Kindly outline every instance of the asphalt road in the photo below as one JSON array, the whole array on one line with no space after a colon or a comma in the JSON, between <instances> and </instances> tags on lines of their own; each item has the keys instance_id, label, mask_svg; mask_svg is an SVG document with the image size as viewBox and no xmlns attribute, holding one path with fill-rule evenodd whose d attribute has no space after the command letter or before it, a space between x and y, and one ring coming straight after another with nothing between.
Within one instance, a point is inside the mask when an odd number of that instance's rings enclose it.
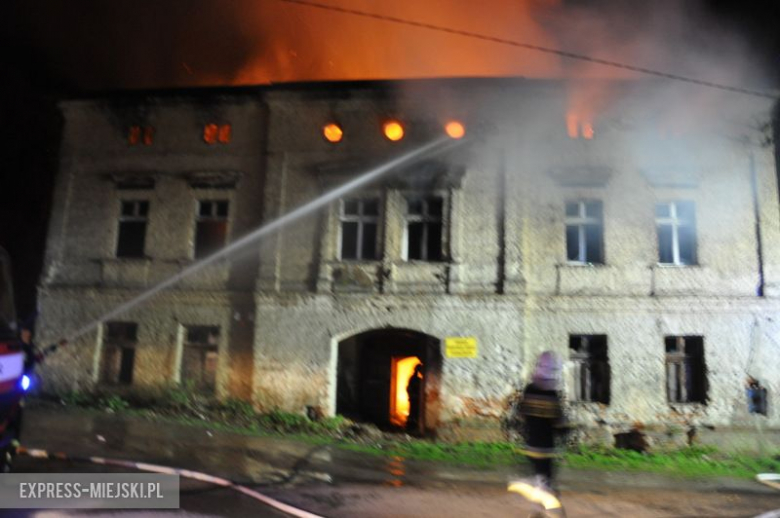
<instances>
[{"instance_id":1,"label":"asphalt road","mask_svg":"<svg viewBox=\"0 0 780 518\"><path fill-rule=\"evenodd\" d=\"M234 480L275 499L328 518L397 518L524 517L534 510L534 506L506 489L506 478L516 476L524 467L472 468L386 456L377 456L280 437L246 435L162 421L61 408L37 408L28 413L22 440L26 446L82 457L96 456L145 462L195 470ZM606 472L563 469L560 476L561 499L569 517L752 517L780 508L780 492L746 479L694 479L629 472ZM286 516L234 491L183 480L180 516ZM16 470L37 473L103 471L106 467L20 457ZM86 516L149 516L147 511L97 512L80 512ZM19 513L15 516L63 516L49 512Z\"/></svg>"},{"instance_id":2,"label":"asphalt road","mask_svg":"<svg viewBox=\"0 0 780 518\"><path fill-rule=\"evenodd\" d=\"M168 516L205 518L212 517L234 517L289 518L289 514L283 513L232 489L220 487L202 482L180 478L180 510L129 510L116 509L94 510L0 510L0 517L23 517L52 518L62 516L87 516L91 518L115 516L129 517L134 516ZM15 462L14 472L19 473L126 473L130 470L79 462L37 459L20 455Z\"/></svg>"}]
</instances>

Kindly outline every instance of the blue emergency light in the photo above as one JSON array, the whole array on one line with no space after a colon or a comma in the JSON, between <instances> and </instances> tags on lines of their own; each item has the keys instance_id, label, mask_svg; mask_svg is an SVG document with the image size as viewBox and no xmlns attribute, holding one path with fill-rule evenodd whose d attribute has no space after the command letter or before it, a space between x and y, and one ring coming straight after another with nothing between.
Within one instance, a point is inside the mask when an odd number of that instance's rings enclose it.
<instances>
[{"instance_id":1,"label":"blue emergency light","mask_svg":"<svg viewBox=\"0 0 780 518\"><path fill-rule=\"evenodd\" d=\"M31 384L31 378L26 374L22 376L21 381L21 387L23 391L26 391L30 388Z\"/></svg>"}]
</instances>

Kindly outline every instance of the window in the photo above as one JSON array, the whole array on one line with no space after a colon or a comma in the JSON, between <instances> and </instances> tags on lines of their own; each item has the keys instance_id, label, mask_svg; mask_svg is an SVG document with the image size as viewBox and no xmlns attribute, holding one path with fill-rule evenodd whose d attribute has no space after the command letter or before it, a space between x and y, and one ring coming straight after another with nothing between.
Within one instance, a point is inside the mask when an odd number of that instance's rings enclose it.
<instances>
[{"instance_id":1,"label":"window","mask_svg":"<svg viewBox=\"0 0 780 518\"><path fill-rule=\"evenodd\" d=\"M573 390L573 399L577 401L594 402L609 404L610 400L610 369L607 351L607 335L570 335L569 342L570 356L573 366L574 385Z\"/></svg>"},{"instance_id":2,"label":"window","mask_svg":"<svg viewBox=\"0 0 780 518\"><path fill-rule=\"evenodd\" d=\"M699 336L665 336L667 397L669 402L678 403L707 403L707 383L703 344L703 338Z\"/></svg>"},{"instance_id":3,"label":"window","mask_svg":"<svg viewBox=\"0 0 780 518\"><path fill-rule=\"evenodd\" d=\"M207 144L214 144L219 143L226 144L230 142L232 137L232 128L230 124L219 124L209 123L204 126L203 139Z\"/></svg>"},{"instance_id":4,"label":"window","mask_svg":"<svg viewBox=\"0 0 780 518\"><path fill-rule=\"evenodd\" d=\"M186 340L183 349L180 371L182 384L189 388L200 391L213 394L216 386L216 377L218 358L218 348L220 332L219 326L187 326L186 331Z\"/></svg>"},{"instance_id":5,"label":"window","mask_svg":"<svg viewBox=\"0 0 780 518\"><path fill-rule=\"evenodd\" d=\"M379 213L379 198L354 198L341 200L340 217L341 239L341 260L375 260L379 258L379 242L378 235Z\"/></svg>"},{"instance_id":6,"label":"window","mask_svg":"<svg viewBox=\"0 0 780 518\"><path fill-rule=\"evenodd\" d=\"M673 265L691 265L696 264L696 241L695 218L695 204L690 201L673 201L675 202L660 203L656 205L656 221L658 240L659 263Z\"/></svg>"},{"instance_id":7,"label":"window","mask_svg":"<svg viewBox=\"0 0 780 518\"><path fill-rule=\"evenodd\" d=\"M199 201L196 225L195 246L194 254L196 258L202 258L224 247L227 238L228 220L228 201L222 200L217 201Z\"/></svg>"},{"instance_id":8,"label":"window","mask_svg":"<svg viewBox=\"0 0 780 518\"><path fill-rule=\"evenodd\" d=\"M128 385L132 383L134 366L135 350L137 339L137 324L130 322L107 322L101 372L101 381L110 384L121 384Z\"/></svg>"},{"instance_id":9,"label":"window","mask_svg":"<svg viewBox=\"0 0 780 518\"><path fill-rule=\"evenodd\" d=\"M595 134L593 123L588 119L579 115L574 113L571 113L566 116L567 133L570 139L577 139L581 138L587 140L592 140Z\"/></svg>"},{"instance_id":10,"label":"window","mask_svg":"<svg viewBox=\"0 0 780 518\"><path fill-rule=\"evenodd\" d=\"M138 145L142 143L147 146L153 144L154 130L153 126L144 126L134 125L129 128L128 135L128 143L131 145Z\"/></svg>"},{"instance_id":11,"label":"window","mask_svg":"<svg viewBox=\"0 0 780 518\"><path fill-rule=\"evenodd\" d=\"M566 236L567 260L571 262L582 263L603 264L603 228L602 203L598 201L577 201L566 203L565 210Z\"/></svg>"},{"instance_id":12,"label":"window","mask_svg":"<svg viewBox=\"0 0 780 518\"><path fill-rule=\"evenodd\" d=\"M427 197L416 197L407 199L406 228L406 248L405 257L408 260L439 261L443 260L443 222L443 198L438 196L431 196Z\"/></svg>"},{"instance_id":13,"label":"window","mask_svg":"<svg viewBox=\"0 0 780 518\"><path fill-rule=\"evenodd\" d=\"M121 201L121 212L119 220L119 226L116 253L117 258L139 258L144 257L145 239L149 206L149 201Z\"/></svg>"}]
</instances>

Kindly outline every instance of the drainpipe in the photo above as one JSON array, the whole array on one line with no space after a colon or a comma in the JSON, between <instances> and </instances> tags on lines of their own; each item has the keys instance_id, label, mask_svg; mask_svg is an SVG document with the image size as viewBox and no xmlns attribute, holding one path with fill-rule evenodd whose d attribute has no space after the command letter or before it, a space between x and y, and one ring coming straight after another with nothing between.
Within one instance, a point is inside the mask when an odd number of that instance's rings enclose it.
<instances>
[{"instance_id":1,"label":"drainpipe","mask_svg":"<svg viewBox=\"0 0 780 518\"><path fill-rule=\"evenodd\" d=\"M749 163L751 178L751 184L753 204L755 228L757 256L758 262L758 275L757 296L764 297L764 284L765 286L763 259L763 247L761 233L761 223L758 197L757 176L754 153L751 149L749 157Z\"/></svg>"},{"instance_id":2,"label":"drainpipe","mask_svg":"<svg viewBox=\"0 0 780 518\"><path fill-rule=\"evenodd\" d=\"M505 212L506 180L506 162L505 149L501 148L498 167L496 216L497 220L498 244L499 245L497 261L497 274L496 293L503 294L505 290L506 260L506 216Z\"/></svg>"}]
</instances>

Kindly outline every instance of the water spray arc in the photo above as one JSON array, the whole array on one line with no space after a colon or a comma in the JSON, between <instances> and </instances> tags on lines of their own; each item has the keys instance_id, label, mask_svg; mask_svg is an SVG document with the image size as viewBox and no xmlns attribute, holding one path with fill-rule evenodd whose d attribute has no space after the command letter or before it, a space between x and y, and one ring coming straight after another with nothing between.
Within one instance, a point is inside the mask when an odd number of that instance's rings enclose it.
<instances>
[{"instance_id":1,"label":"water spray arc","mask_svg":"<svg viewBox=\"0 0 780 518\"><path fill-rule=\"evenodd\" d=\"M345 195L370 183L383 175L424 155L443 151L458 145L463 142L444 137L410 151L403 155L378 166L308 202L253 231L221 249L186 268L83 326L67 336L68 341L73 341L96 328L103 322L114 318L142 303L164 290L213 263L224 258L293 222L339 199Z\"/></svg>"}]
</instances>

